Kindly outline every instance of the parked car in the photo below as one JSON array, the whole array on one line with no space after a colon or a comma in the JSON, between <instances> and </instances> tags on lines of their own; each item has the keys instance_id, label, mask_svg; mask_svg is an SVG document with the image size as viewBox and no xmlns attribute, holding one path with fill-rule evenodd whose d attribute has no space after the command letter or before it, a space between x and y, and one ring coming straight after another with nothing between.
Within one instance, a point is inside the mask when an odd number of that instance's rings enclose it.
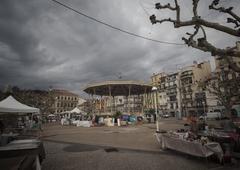
<instances>
[{"instance_id":1,"label":"parked car","mask_svg":"<svg viewBox=\"0 0 240 170\"><path fill-rule=\"evenodd\" d=\"M165 118L169 118L171 116L168 114L163 114L162 117Z\"/></svg>"},{"instance_id":2,"label":"parked car","mask_svg":"<svg viewBox=\"0 0 240 170\"><path fill-rule=\"evenodd\" d=\"M209 119L220 120L222 118L222 114L219 112L208 112L204 114L199 117L199 120L204 120Z\"/></svg>"}]
</instances>

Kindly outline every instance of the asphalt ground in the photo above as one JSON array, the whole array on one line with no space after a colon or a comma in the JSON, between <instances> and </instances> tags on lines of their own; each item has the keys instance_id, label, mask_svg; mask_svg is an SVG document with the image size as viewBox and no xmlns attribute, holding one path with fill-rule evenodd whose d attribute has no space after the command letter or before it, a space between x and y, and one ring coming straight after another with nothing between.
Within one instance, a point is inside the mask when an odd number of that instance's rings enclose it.
<instances>
[{"instance_id":1,"label":"asphalt ground","mask_svg":"<svg viewBox=\"0 0 240 170\"><path fill-rule=\"evenodd\" d=\"M127 170L154 170L158 169L175 170L179 169L182 170L190 170L195 169L199 170L208 169L239 169L239 162L236 162L222 166L213 159L208 159L198 158L169 150L162 151L154 135L156 128L154 124L147 124L123 127L94 127L88 128L69 126L63 126L56 124L49 124L44 126L44 130L42 134L42 138L46 152L46 159L43 161L42 168L48 170L62 169L66 170L70 169L74 170L81 169L93 170L97 169L102 170L122 170L120 169ZM160 124L160 129L171 130L182 128L184 128L183 123L185 122L172 119L163 119Z\"/></svg>"}]
</instances>

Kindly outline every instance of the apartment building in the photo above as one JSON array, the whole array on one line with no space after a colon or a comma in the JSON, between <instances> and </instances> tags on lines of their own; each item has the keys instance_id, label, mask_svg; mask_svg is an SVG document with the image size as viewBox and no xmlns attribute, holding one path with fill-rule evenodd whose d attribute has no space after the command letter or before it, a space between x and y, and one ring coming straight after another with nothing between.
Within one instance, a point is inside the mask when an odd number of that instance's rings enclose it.
<instances>
[{"instance_id":1,"label":"apartment building","mask_svg":"<svg viewBox=\"0 0 240 170\"><path fill-rule=\"evenodd\" d=\"M174 116L178 110L178 88L177 90L178 84L177 79L178 73L173 73L167 74L163 72L161 73L154 73L151 77L151 82L150 84L156 87L157 87L157 91L152 92L144 95L144 109L147 110L151 109L155 109L155 101L156 99L158 111L159 110L164 113L168 113Z\"/></svg>"},{"instance_id":2,"label":"apartment building","mask_svg":"<svg viewBox=\"0 0 240 170\"><path fill-rule=\"evenodd\" d=\"M177 80L178 74L177 72L175 73L168 74L166 78L165 89L167 100L167 109L169 114L173 116L175 116L178 110L178 84Z\"/></svg>"},{"instance_id":3,"label":"apartment building","mask_svg":"<svg viewBox=\"0 0 240 170\"><path fill-rule=\"evenodd\" d=\"M228 97L231 102L232 105L236 105L240 104L240 74L232 69L229 63L224 58L220 57L215 57L215 64L216 68L211 79L211 81L213 81L217 82L219 86L221 86L224 95L224 92L227 98ZM212 104L215 104L215 106L213 105L210 107L212 108L211 110L217 107L221 107L221 103L222 104L217 97L212 94L210 94L216 98L216 102ZM238 66L239 68L240 66L240 58L236 57L234 57L233 59L232 57L232 62ZM236 47L240 52L240 44L238 41ZM226 94L225 92L223 91L226 91ZM232 92L232 97L231 95Z\"/></svg>"},{"instance_id":4,"label":"apartment building","mask_svg":"<svg viewBox=\"0 0 240 170\"><path fill-rule=\"evenodd\" d=\"M194 64L190 66L181 69L179 73L179 87L181 95L180 96L181 106L181 111L184 117L185 116L196 115L200 115L206 111L207 102L206 101L206 92L204 88L200 85L211 75L211 68L210 63L209 61L205 61L200 63L194 62Z\"/></svg>"},{"instance_id":5,"label":"apartment building","mask_svg":"<svg viewBox=\"0 0 240 170\"><path fill-rule=\"evenodd\" d=\"M163 113L167 113L168 109L168 101L166 88L167 76L165 73L162 77L160 77L159 85L157 86L158 88L158 94L157 103L158 107Z\"/></svg>"},{"instance_id":6,"label":"apartment building","mask_svg":"<svg viewBox=\"0 0 240 170\"><path fill-rule=\"evenodd\" d=\"M151 77L151 82L149 84L153 86L157 87L157 91L151 92L152 93L147 93L143 95L143 106L144 110L155 109L155 99L157 103L157 107L163 109L161 110L166 110L167 108L166 94L165 89L165 82L166 74L163 72L160 73L153 73L153 75Z\"/></svg>"},{"instance_id":7,"label":"apartment building","mask_svg":"<svg viewBox=\"0 0 240 170\"><path fill-rule=\"evenodd\" d=\"M178 116L178 113L182 112L182 116L187 116L195 114L200 114L204 113L207 109L206 93L205 88L201 87L201 83L205 81L211 73L211 67L209 61L198 63L194 61L193 65L185 67L181 69L177 72L171 73L166 74L166 73L156 73L151 76L151 82L150 84L157 87L157 93L155 92L150 93L144 95L144 110L150 109L154 109L155 98L157 102L157 108L163 112L163 113L167 113L173 116Z\"/></svg>"}]
</instances>

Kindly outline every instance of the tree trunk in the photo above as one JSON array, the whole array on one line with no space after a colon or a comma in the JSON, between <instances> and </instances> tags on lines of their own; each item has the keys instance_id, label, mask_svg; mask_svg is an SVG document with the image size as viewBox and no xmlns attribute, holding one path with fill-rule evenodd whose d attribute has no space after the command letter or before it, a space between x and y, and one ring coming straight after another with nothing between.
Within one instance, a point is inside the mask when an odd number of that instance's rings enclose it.
<instances>
[{"instance_id":1,"label":"tree trunk","mask_svg":"<svg viewBox=\"0 0 240 170\"><path fill-rule=\"evenodd\" d=\"M231 111L232 106L228 106L230 105L226 106L225 107L226 111L225 109L225 115L231 120L232 120L232 116Z\"/></svg>"}]
</instances>

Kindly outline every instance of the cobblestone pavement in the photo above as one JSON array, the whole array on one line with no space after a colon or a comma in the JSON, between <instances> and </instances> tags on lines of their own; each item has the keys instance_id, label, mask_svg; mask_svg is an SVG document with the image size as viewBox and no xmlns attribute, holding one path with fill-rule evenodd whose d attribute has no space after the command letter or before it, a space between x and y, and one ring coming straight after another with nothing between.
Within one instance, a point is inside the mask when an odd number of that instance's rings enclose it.
<instances>
[{"instance_id":1,"label":"cobblestone pavement","mask_svg":"<svg viewBox=\"0 0 240 170\"><path fill-rule=\"evenodd\" d=\"M171 170L188 170L197 169L201 170L206 169L235 169L237 164L232 165L222 166L212 161L208 161L200 158L196 158L183 154L167 150L162 152L154 136L155 125L151 124L145 124L143 125L124 127L99 127L85 128L69 126L49 125L45 126L42 136L47 155L47 156L42 165L42 168L48 170L70 170L68 169L106 170L122 169L127 170L154 170L158 169ZM167 130L181 128L184 123L169 119L171 120L165 120L160 123L160 128Z\"/></svg>"}]
</instances>

